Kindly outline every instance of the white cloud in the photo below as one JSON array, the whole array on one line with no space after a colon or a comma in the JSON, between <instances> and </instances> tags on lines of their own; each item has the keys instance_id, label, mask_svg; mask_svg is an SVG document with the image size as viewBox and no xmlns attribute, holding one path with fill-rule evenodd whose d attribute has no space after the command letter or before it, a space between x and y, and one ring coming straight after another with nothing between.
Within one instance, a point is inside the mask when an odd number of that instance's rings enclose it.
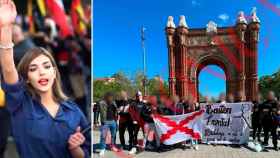
<instances>
[{"instance_id":1,"label":"white cloud","mask_svg":"<svg viewBox=\"0 0 280 158\"><path fill-rule=\"evenodd\" d=\"M191 2L192 6L196 7L194 6L200 6L200 3L196 0L192 0Z\"/></svg>"},{"instance_id":2,"label":"white cloud","mask_svg":"<svg viewBox=\"0 0 280 158\"><path fill-rule=\"evenodd\" d=\"M229 18L229 16L225 13L221 14L217 17L220 19L224 22L226 22Z\"/></svg>"}]
</instances>

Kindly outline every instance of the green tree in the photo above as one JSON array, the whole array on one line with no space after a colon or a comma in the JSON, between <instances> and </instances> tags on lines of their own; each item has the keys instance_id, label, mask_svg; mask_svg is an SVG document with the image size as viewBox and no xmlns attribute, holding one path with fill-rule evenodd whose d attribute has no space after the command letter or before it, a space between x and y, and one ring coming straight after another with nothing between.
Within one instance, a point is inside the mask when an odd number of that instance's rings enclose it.
<instances>
[{"instance_id":1,"label":"green tree","mask_svg":"<svg viewBox=\"0 0 280 158\"><path fill-rule=\"evenodd\" d=\"M93 101L97 101L101 100L105 93L109 91L115 93L113 94L117 94L122 90L123 90L127 91L128 95L133 98L135 94L136 91L139 90L143 92L143 80L144 76L142 72L138 72L133 76L131 80L130 80L126 74L122 72L118 72L110 76L115 79L114 80L113 82L109 82L102 80L94 80L93 83ZM167 82L163 80L159 77L155 77L151 79L148 79L147 83L147 87L148 95L154 95L158 96L163 95L167 95L168 93L168 86Z\"/></svg>"},{"instance_id":2,"label":"green tree","mask_svg":"<svg viewBox=\"0 0 280 158\"><path fill-rule=\"evenodd\" d=\"M152 79L148 80L147 88L148 90L148 94L151 95L157 96L159 97L161 95L168 95L168 84L158 76Z\"/></svg>"},{"instance_id":3,"label":"green tree","mask_svg":"<svg viewBox=\"0 0 280 158\"><path fill-rule=\"evenodd\" d=\"M269 91L271 90L275 92L276 96L280 97L280 68L277 72L271 75L262 76L259 81L259 89L260 93L264 96L266 96L268 92Z\"/></svg>"}]
</instances>

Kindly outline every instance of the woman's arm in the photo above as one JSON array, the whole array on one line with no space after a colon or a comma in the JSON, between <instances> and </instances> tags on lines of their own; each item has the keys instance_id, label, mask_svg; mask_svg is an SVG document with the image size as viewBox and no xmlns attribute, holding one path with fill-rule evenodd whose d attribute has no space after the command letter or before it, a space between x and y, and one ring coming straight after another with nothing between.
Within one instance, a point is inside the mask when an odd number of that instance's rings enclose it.
<instances>
[{"instance_id":1,"label":"woman's arm","mask_svg":"<svg viewBox=\"0 0 280 158\"><path fill-rule=\"evenodd\" d=\"M13 22L15 21L16 15L16 9L14 3L10 0L0 0L0 51L0 63L2 70L3 78L4 76L4 81L8 84L13 84L17 82L18 82L18 74L15 65L13 55L13 51L12 32Z\"/></svg>"},{"instance_id":2,"label":"woman's arm","mask_svg":"<svg viewBox=\"0 0 280 158\"><path fill-rule=\"evenodd\" d=\"M4 26L0 28L0 60L2 71L5 83L10 84L15 84L18 80L18 74L14 63L13 54L13 49L11 48L1 48L1 47L11 45L12 41L11 35L12 33L12 26Z\"/></svg>"}]
</instances>

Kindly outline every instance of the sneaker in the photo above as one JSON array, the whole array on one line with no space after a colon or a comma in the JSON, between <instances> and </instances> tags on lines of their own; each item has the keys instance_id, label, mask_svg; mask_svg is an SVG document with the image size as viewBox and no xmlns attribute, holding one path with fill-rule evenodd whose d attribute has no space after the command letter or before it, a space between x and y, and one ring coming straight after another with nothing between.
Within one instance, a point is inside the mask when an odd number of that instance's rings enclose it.
<instances>
[{"instance_id":1,"label":"sneaker","mask_svg":"<svg viewBox=\"0 0 280 158\"><path fill-rule=\"evenodd\" d=\"M197 150L195 151L199 150L198 145L195 145L194 148L194 150Z\"/></svg>"},{"instance_id":2,"label":"sneaker","mask_svg":"<svg viewBox=\"0 0 280 158\"><path fill-rule=\"evenodd\" d=\"M100 150L99 155L101 157L103 157L105 154L105 149L101 149L103 150Z\"/></svg>"},{"instance_id":3,"label":"sneaker","mask_svg":"<svg viewBox=\"0 0 280 158\"><path fill-rule=\"evenodd\" d=\"M136 154L137 150L134 146L129 152L129 153L127 154L132 155Z\"/></svg>"},{"instance_id":4,"label":"sneaker","mask_svg":"<svg viewBox=\"0 0 280 158\"><path fill-rule=\"evenodd\" d=\"M279 151L278 147L274 147L275 152L276 151Z\"/></svg>"}]
</instances>

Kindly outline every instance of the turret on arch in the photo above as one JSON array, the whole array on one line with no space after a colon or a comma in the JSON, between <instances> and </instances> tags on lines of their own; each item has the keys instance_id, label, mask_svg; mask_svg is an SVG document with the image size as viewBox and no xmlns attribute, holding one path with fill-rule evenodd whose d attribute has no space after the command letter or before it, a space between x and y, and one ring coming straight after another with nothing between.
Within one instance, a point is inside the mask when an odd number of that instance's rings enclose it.
<instances>
[{"instance_id":1,"label":"turret on arch","mask_svg":"<svg viewBox=\"0 0 280 158\"><path fill-rule=\"evenodd\" d=\"M166 31L168 49L169 65L169 91L170 95L188 96L192 95L196 100L198 97L198 76L201 69L206 66L212 64L217 65L223 69L226 75L226 88L227 94L232 93L236 99L240 99L237 95L238 92L243 92L246 97L246 100L251 101L255 100L258 92L257 69L257 59L260 23L259 19L256 14L256 10L254 8L248 21L246 19L243 12L239 12L235 26L227 27L218 27L212 20L208 23L206 28L190 29L187 24L184 16L180 16L179 25L176 27L173 21L173 17L169 16L165 31Z\"/></svg>"}]
</instances>

